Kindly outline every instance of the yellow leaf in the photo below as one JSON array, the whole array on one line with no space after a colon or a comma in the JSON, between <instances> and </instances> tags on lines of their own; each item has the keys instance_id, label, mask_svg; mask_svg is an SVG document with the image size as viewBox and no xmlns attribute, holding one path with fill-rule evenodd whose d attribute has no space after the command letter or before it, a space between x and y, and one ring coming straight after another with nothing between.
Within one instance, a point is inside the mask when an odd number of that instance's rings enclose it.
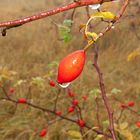
<instances>
[{"instance_id":1,"label":"yellow leaf","mask_svg":"<svg viewBox=\"0 0 140 140\"><path fill-rule=\"evenodd\" d=\"M79 30L80 30L86 27L86 24L80 24L79 26Z\"/></svg>"},{"instance_id":2,"label":"yellow leaf","mask_svg":"<svg viewBox=\"0 0 140 140\"><path fill-rule=\"evenodd\" d=\"M6 67L0 67L0 79L12 80L13 76L17 75L16 74L16 72L15 71L11 71Z\"/></svg>"},{"instance_id":3,"label":"yellow leaf","mask_svg":"<svg viewBox=\"0 0 140 140\"><path fill-rule=\"evenodd\" d=\"M103 136L104 135L97 135L97 137L93 140L102 140Z\"/></svg>"},{"instance_id":4,"label":"yellow leaf","mask_svg":"<svg viewBox=\"0 0 140 140\"><path fill-rule=\"evenodd\" d=\"M126 140L134 140L134 137L132 133L130 132L132 131L126 130L118 130L119 133L125 137L126 137Z\"/></svg>"},{"instance_id":5,"label":"yellow leaf","mask_svg":"<svg viewBox=\"0 0 140 140\"><path fill-rule=\"evenodd\" d=\"M67 133L71 138L81 139L82 137L81 133L78 131L72 130L68 130Z\"/></svg>"},{"instance_id":6,"label":"yellow leaf","mask_svg":"<svg viewBox=\"0 0 140 140\"><path fill-rule=\"evenodd\" d=\"M86 35L90 37L95 38L98 36L95 32L86 32Z\"/></svg>"},{"instance_id":7,"label":"yellow leaf","mask_svg":"<svg viewBox=\"0 0 140 140\"><path fill-rule=\"evenodd\" d=\"M133 60L138 56L140 56L140 49L139 48L133 51L128 55L127 60L129 63L132 59Z\"/></svg>"},{"instance_id":8,"label":"yellow leaf","mask_svg":"<svg viewBox=\"0 0 140 140\"><path fill-rule=\"evenodd\" d=\"M128 127L128 123L126 122L119 124L119 128L122 130L126 129Z\"/></svg>"},{"instance_id":9,"label":"yellow leaf","mask_svg":"<svg viewBox=\"0 0 140 140\"><path fill-rule=\"evenodd\" d=\"M20 86L22 84L28 82L25 80L19 80L14 84L15 88L16 86Z\"/></svg>"},{"instance_id":10,"label":"yellow leaf","mask_svg":"<svg viewBox=\"0 0 140 140\"><path fill-rule=\"evenodd\" d=\"M107 11L108 12L96 12L90 16L92 17L96 17L103 18L114 19L115 17L116 16L112 13Z\"/></svg>"}]
</instances>

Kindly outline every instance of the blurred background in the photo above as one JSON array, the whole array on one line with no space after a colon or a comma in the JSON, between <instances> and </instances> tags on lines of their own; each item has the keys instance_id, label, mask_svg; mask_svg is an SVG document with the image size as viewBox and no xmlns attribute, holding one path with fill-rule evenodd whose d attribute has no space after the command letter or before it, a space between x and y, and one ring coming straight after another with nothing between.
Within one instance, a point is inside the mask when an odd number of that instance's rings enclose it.
<instances>
[{"instance_id":1,"label":"blurred background","mask_svg":"<svg viewBox=\"0 0 140 140\"><path fill-rule=\"evenodd\" d=\"M64 20L71 19L72 10L57 14L50 17L26 24L23 26L9 30L8 29L6 37L0 36L0 69L6 69L14 71L17 73L16 78L21 79L29 80L33 77L42 77L47 74L51 79L56 80L58 63L66 55L76 50L84 48L87 42L81 32L79 32L79 26L86 23L88 19L85 6L76 9L73 19L73 23L70 29L70 34L69 39L65 41L61 35L60 26L64 24ZM140 111L139 107L140 105L140 15L140 0L134 0L136 1L131 1L123 17L115 26L115 28L110 31L97 41L97 44L99 48L99 64L103 73L107 94L111 93L112 89L117 89L122 92L115 95L114 96L122 102L126 102L129 100L134 100L136 104L134 109ZM18 106L16 110L14 105L8 102L0 101L0 140L25 140L40 139L33 133L44 126L46 122L45 114L39 111L29 108L26 106ZM70 2L70 0L19 0L0 0L0 21L12 20L50 9ZM88 51L87 56L86 65L83 72L80 77L71 84L71 89L77 94L77 98L80 100L82 95L89 95L94 89L98 89L98 78L94 67L92 66L93 62L93 50L92 48ZM53 89L46 83L45 90L42 90L33 88L30 98L34 99L36 104L43 105L45 106L56 93L58 89ZM55 124L50 131L49 135L45 138L48 140L61 140L65 139L72 140L63 132L71 126L70 124L62 121ZM139 134L133 123L140 118L126 111L123 119L121 120L128 122L133 134L137 137ZM103 4L101 8L102 10L111 11L116 15L121 7L121 2L115 2ZM26 84L17 89L15 97L24 97L27 93L28 89ZM92 31L100 32L104 23L99 25L92 23ZM119 110L118 103L111 99L112 107L115 108L115 116L119 115L117 109ZM91 114L90 110L87 114L83 113L88 121L92 115L93 117L91 121L97 122L94 118L95 110ZM86 107L88 108L92 105L93 99L91 98ZM101 113L105 108L101 102L100 108ZM101 117L104 121L106 115ZM90 13L94 12L91 8ZM52 107L50 103L48 107ZM62 105L59 106L63 109Z\"/></svg>"}]
</instances>

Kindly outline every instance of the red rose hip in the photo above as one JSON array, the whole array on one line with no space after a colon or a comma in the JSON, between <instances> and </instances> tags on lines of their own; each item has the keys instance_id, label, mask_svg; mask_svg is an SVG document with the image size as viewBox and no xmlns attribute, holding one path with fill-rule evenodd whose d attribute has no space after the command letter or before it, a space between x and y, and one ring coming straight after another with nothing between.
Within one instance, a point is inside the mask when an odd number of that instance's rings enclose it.
<instances>
[{"instance_id":1,"label":"red rose hip","mask_svg":"<svg viewBox=\"0 0 140 140\"><path fill-rule=\"evenodd\" d=\"M46 129L42 129L39 134L40 137L44 137L47 133L47 130Z\"/></svg>"},{"instance_id":2,"label":"red rose hip","mask_svg":"<svg viewBox=\"0 0 140 140\"><path fill-rule=\"evenodd\" d=\"M129 107L133 107L135 104L135 102L133 101L129 101L128 104Z\"/></svg>"},{"instance_id":3,"label":"red rose hip","mask_svg":"<svg viewBox=\"0 0 140 140\"><path fill-rule=\"evenodd\" d=\"M25 104L27 102L25 98L19 98L18 101L18 103Z\"/></svg>"},{"instance_id":4,"label":"red rose hip","mask_svg":"<svg viewBox=\"0 0 140 140\"><path fill-rule=\"evenodd\" d=\"M80 127L84 127L85 125L85 121L81 119L80 120L79 118L78 123Z\"/></svg>"},{"instance_id":5,"label":"red rose hip","mask_svg":"<svg viewBox=\"0 0 140 140\"><path fill-rule=\"evenodd\" d=\"M49 80L49 85L53 87L55 87L55 82L53 80Z\"/></svg>"},{"instance_id":6,"label":"red rose hip","mask_svg":"<svg viewBox=\"0 0 140 140\"><path fill-rule=\"evenodd\" d=\"M68 111L69 113L74 112L75 108L74 106L70 106L68 109Z\"/></svg>"},{"instance_id":7,"label":"red rose hip","mask_svg":"<svg viewBox=\"0 0 140 140\"><path fill-rule=\"evenodd\" d=\"M136 124L137 127L140 128L140 121L137 121Z\"/></svg>"},{"instance_id":8,"label":"red rose hip","mask_svg":"<svg viewBox=\"0 0 140 140\"><path fill-rule=\"evenodd\" d=\"M77 51L76 51L68 55L62 59L58 67L58 75L57 79L58 83L60 83L61 84L70 82L77 78L81 73L83 69L85 63L85 59L86 55L85 54L85 50L79 50Z\"/></svg>"}]
</instances>

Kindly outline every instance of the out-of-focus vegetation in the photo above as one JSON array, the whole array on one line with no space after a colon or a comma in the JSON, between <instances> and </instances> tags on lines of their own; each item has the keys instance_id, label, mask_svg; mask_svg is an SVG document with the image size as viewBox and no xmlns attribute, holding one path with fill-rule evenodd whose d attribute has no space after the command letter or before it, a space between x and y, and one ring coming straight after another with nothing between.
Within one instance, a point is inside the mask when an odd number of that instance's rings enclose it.
<instances>
[{"instance_id":1,"label":"out-of-focus vegetation","mask_svg":"<svg viewBox=\"0 0 140 140\"><path fill-rule=\"evenodd\" d=\"M70 31L71 37L63 41L63 39L60 35L58 25L63 25L65 19L70 19L71 17L72 10L68 11L37 21L25 25L18 28L14 28L8 31L6 37L0 36L0 71L8 69L17 73L15 77L18 79L22 79L27 81L32 79L32 77L42 77L47 75L55 80L57 73L57 67L59 60L69 53L75 50L81 49L86 45L86 41L79 31L80 24L86 23L87 19L85 8L78 8L75 13L74 20ZM104 76L107 94L111 94L112 89L117 89L122 92L112 95L114 96L123 102L127 102L129 100L134 100L136 103L134 109L140 111L139 107L140 105L140 16L140 4L139 0L131 1L123 18L116 24L115 28L108 32L105 36L98 40L97 45L99 46L100 50L99 62ZM49 115L26 106L18 105L15 112L15 105L9 102L1 100L0 103L0 140L35 140L36 134L40 129L46 126L47 120L53 119L47 116ZM69 0L41 0L37 1L31 0L0 0L0 21L4 21L12 19L16 19L25 16L34 14L43 10L47 10L59 5L69 2ZM72 90L76 93L77 98L80 100L82 95L91 94L98 88L98 78L95 70L92 65L93 61L93 50L91 49L87 54L86 65L82 74L77 80L75 80L71 86ZM27 96L29 99L33 99L34 103L44 106L47 106L49 101L55 96L58 91L50 87L45 80L45 89L33 87L29 96L28 93L28 84L25 83L16 89L16 95L12 95L15 97L23 97ZM65 121L61 121L54 124L50 129L46 139L49 140L56 140L71 139L67 133L67 130L71 129L75 129L75 127ZM121 120L121 124L127 122L128 124L127 128L129 135L130 133L128 140L139 140L140 130L135 125L135 123L139 118L127 110ZM89 100L86 104L86 109L91 108L89 112L84 111L84 116L89 123L96 123L96 113L93 111L95 102L91 95ZM103 9L113 10L115 15L121 5L114 3L112 4L104 5ZM109 96L112 106L115 110L115 115L117 118L120 107L118 103ZM63 100L60 105L61 110L65 110L63 104L68 104L66 100ZM93 25L93 30L99 31L102 27L102 24L97 27ZM105 109L102 103L100 105L100 114ZM106 115L106 114L101 116L104 124ZM62 99L66 96L64 91L62 89ZM133 135L133 139L129 139L131 134ZM39 79L34 78L34 82ZM91 14L94 11L90 10ZM49 106L51 109L51 104Z\"/></svg>"}]
</instances>

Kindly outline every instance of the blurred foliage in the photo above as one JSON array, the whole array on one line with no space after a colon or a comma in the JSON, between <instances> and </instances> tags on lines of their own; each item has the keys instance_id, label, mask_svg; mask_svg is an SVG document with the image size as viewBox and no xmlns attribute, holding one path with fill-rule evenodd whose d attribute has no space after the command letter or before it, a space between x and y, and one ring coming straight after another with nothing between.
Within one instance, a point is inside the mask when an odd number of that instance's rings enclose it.
<instances>
[{"instance_id":1,"label":"blurred foliage","mask_svg":"<svg viewBox=\"0 0 140 140\"><path fill-rule=\"evenodd\" d=\"M71 10L66 13L62 13L52 16L51 21L63 24L58 25L59 35L62 41L70 43L64 43L57 39L58 33L54 25L50 22L49 18L25 25L25 26L13 29L8 31L8 35L4 38L0 37L0 85L4 85L8 92L11 86L16 86L16 92L9 95L14 99L21 97L26 97L30 101L43 107L53 109L56 96L58 92L57 88L51 88L48 82L48 76L56 80L57 69L58 63L61 58L70 52L85 47L85 41L78 28L81 23L86 23L87 19L84 8L77 8L74 18L74 23L70 20ZM140 41L136 33L139 33L139 26L140 20L138 11L139 9L139 0L131 1L124 17L115 27L112 31L108 33L96 43L99 47L99 64L103 73L107 93L113 93L109 96L110 102L115 109L114 112L115 119L119 116L120 110L118 102L114 101L112 97L116 96L120 101L133 100L137 103L134 109L139 111L140 101L140 62L138 50ZM47 126L45 125L52 120L56 119L54 116L32 108L25 105L18 105L8 102L1 98L0 105L0 140L42 140L38 136L39 130ZM98 124L96 117L96 109L95 98L99 97L99 111L101 123L103 126L103 130L107 131L108 123L106 112L100 96L100 91L98 87L98 77L92 64L93 60L93 48L87 54L87 63L81 76L71 84L71 88L79 102L79 104L82 108L83 117L87 123L97 128ZM0 16L3 21L17 18L28 15L60 5L67 2L63 0L51 1L46 0L36 1L32 0L28 1L22 0L15 0L11 2L6 0L1 2L0 7ZM140 128L135 126L135 121L140 118L126 110L119 121L115 128L117 132L118 140L140 140ZM79 135L79 129L73 124L64 120L62 121L58 121L49 127L48 135L42 139L46 140L72 140L71 136L66 132L73 131ZM68 97L64 90L61 90L59 98L59 102L56 108L64 113L67 111L67 107L71 104L71 100L68 100ZM100 7L102 9L110 10L115 16L119 6L120 4L109 3ZM96 136L91 130L88 134L87 139L105 140L101 135ZM92 32L96 32L100 27L93 23L91 34L93 36ZM85 102L81 97L85 95L89 95L89 98ZM72 114L69 116L76 120L76 115ZM0 98L3 97L3 93L0 89ZM85 27L85 24L81 24L81 27ZM103 25L101 23L101 29Z\"/></svg>"}]
</instances>

